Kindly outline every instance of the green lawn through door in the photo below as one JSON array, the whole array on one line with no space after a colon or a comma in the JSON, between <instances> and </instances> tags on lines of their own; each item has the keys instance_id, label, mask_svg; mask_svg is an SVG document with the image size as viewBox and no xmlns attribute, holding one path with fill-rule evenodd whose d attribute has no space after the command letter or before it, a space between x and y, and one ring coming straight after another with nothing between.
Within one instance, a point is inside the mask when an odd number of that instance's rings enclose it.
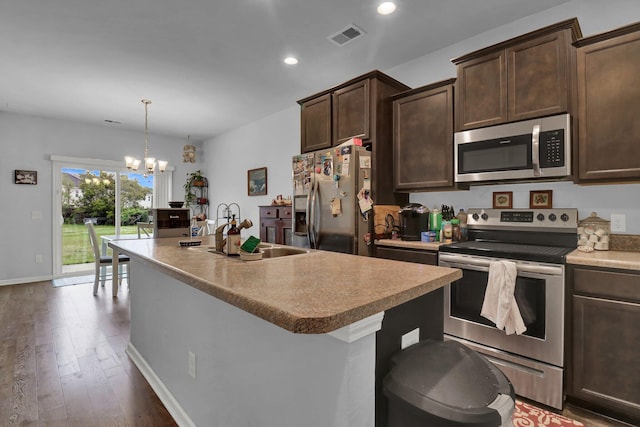
<instances>
[{"instance_id":1,"label":"green lawn through door","mask_svg":"<svg viewBox=\"0 0 640 427\"><path fill-rule=\"evenodd\" d=\"M63 224L62 229L62 251L62 265L68 265L90 263L94 263L93 249L91 248L88 231L87 227L83 224ZM99 239L103 235L116 235L115 226L103 225L94 226ZM121 226L121 235L130 234L137 234L137 226Z\"/></svg>"}]
</instances>

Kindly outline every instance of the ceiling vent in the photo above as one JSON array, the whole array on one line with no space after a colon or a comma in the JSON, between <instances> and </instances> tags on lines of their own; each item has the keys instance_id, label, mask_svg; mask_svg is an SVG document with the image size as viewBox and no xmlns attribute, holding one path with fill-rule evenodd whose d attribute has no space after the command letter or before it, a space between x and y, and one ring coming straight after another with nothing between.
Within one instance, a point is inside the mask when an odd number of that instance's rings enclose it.
<instances>
[{"instance_id":1,"label":"ceiling vent","mask_svg":"<svg viewBox=\"0 0 640 427\"><path fill-rule=\"evenodd\" d=\"M354 24L350 24L350 25L338 32L328 37L331 42L339 46L343 46L348 43L355 39L360 37L365 34L365 31L358 27Z\"/></svg>"}]
</instances>

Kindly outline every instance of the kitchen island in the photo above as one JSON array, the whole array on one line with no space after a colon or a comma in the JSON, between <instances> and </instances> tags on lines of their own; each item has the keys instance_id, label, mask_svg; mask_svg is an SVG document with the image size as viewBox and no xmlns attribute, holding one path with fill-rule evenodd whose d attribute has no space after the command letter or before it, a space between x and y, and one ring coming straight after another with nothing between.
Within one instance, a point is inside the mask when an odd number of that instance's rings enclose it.
<instances>
[{"instance_id":1,"label":"kitchen island","mask_svg":"<svg viewBox=\"0 0 640 427\"><path fill-rule=\"evenodd\" d=\"M176 238L111 241L108 246L131 257L130 274L131 334L127 352L180 425L221 426L363 426L383 425L385 406L381 393L381 376L386 371L389 355L399 350L402 336L418 327L420 339L442 337L442 287L462 276L459 270L320 251L248 262L208 252L206 248L214 244L213 238L204 237L202 246L183 248Z\"/></svg>"}]
</instances>

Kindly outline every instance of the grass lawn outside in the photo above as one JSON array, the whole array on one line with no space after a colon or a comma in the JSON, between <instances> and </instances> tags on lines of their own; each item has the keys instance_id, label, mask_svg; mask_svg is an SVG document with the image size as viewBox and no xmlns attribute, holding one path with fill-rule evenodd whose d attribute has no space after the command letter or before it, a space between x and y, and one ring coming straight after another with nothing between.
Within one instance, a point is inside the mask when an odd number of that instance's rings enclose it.
<instances>
[{"instance_id":1,"label":"grass lawn outside","mask_svg":"<svg viewBox=\"0 0 640 427\"><path fill-rule=\"evenodd\" d=\"M90 263L94 262L93 250L91 246L87 227L83 224L63 224L62 229L62 265L68 265ZM99 239L103 235L115 235L115 225L93 225ZM120 226L120 235L137 234L137 225L131 226Z\"/></svg>"}]
</instances>

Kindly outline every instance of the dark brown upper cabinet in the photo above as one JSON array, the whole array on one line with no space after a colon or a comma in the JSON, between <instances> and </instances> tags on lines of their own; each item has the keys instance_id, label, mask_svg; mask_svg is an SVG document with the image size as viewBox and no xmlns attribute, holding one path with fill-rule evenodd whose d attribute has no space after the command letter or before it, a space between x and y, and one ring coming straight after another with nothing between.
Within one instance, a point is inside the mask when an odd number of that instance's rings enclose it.
<instances>
[{"instance_id":1,"label":"dark brown upper cabinet","mask_svg":"<svg viewBox=\"0 0 640 427\"><path fill-rule=\"evenodd\" d=\"M394 189L399 192L406 192L450 189L454 187L453 144L454 85L455 79L450 79L401 93L392 97L393 109Z\"/></svg>"},{"instance_id":2,"label":"dark brown upper cabinet","mask_svg":"<svg viewBox=\"0 0 640 427\"><path fill-rule=\"evenodd\" d=\"M370 92L370 83L369 79L365 79L345 87L335 90L332 95L332 101L333 113L332 117L333 123L333 140L335 144L339 144L353 137L358 137L364 140L370 140L370 119L371 115Z\"/></svg>"},{"instance_id":3,"label":"dark brown upper cabinet","mask_svg":"<svg viewBox=\"0 0 640 427\"><path fill-rule=\"evenodd\" d=\"M578 182L585 183L594 182L610 182L639 180L640 174L640 22L635 24L597 35L584 38L576 42L577 50L578 112Z\"/></svg>"},{"instance_id":4,"label":"dark brown upper cabinet","mask_svg":"<svg viewBox=\"0 0 640 427\"><path fill-rule=\"evenodd\" d=\"M331 107L331 94L325 94L301 103L301 152L306 152L332 147Z\"/></svg>"},{"instance_id":5,"label":"dark brown upper cabinet","mask_svg":"<svg viewBox=\"0 0 640 427\"><path fill-rule=\"evenodd\" d=\"M375 70L337 86L298 101L301 108L301 153L327 148L338 145L353 137L359 137L371 151L371 191L373 200L378 204L402 204L408 201L408 195L395 193L393 189L392 113L391 96L411 88L379 71Z\"/></svg>"},{"instance_id":6,"label":"dark brown upper cabinet","mask_svg":"<svg viewBox=\"0 0 640 427\"><path fill-rule=\"evenodd\" d=\"M377 70L376 70L350 80L342 84L298 101L301 108L301 152L306 152L338 145L353 137L359 137L364 141L373 142L391 133L391 110L389 96L407 90L409 87Z\"/></svg>"},{"instance_id":7,"label":"dark brown upper cabinet","mask_svg":"<svg viewBox=\"0 0 640 427\"><path fill-rule=\"evenodd\" d=\"M457 66L456 98L455 105L455 126L457 131L477 128L497 124L569 112L572 113L575 95L575 50L572 43L582 36L577 19L573 18L471 53L452 60Z\"/></svg>"}]
</instances>

